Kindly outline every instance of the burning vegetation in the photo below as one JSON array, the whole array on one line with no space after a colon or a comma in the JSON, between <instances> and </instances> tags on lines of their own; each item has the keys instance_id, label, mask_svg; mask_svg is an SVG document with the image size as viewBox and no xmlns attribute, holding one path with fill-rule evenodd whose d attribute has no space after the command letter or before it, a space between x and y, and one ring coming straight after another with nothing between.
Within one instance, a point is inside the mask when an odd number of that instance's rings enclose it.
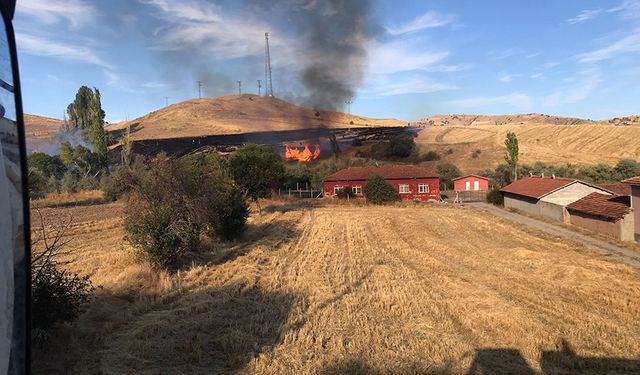
<instances>
[{"instance_id":1,"label":"burning vegetation","mask_svg":"<svg viewBox=\"0 0 640 375\"><path fill-rule=\"evenodd\" d=\"M292 160L302 162L308 162L317 159L320 155L320 145L316 144L313 152L311 152L309 144L306 144L303 150L301 152L298 148L287 145L285 145L285 160Z\"/></svg>"}]
</instances>

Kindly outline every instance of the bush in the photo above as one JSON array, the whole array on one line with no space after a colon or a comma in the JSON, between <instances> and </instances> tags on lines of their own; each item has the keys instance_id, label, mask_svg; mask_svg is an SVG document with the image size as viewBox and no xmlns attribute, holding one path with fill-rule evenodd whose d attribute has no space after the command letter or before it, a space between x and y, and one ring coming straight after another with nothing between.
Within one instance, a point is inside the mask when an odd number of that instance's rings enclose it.
<instances>
[{"instance_id":1,"label":"bush","mask_svg":"<svg viewBox=\"0 0 640 375\"><path fill-rule=\"evenodd\" d=\"M375 204L382 204L401 200L398 194L395 190L393 186L385 181L382 176L374 175L369 179L367 183L363 189L364 194L368 202Z\"/></svg>"},{"instance_id":2,"label":"bush","mask_svg":"<svg viewBox=\"0 0 640 375\"><path fill-rule=\"evenodd\" d=\"M362 146L362 141L358 138L354 138L351 143L353 144L351 145L355 147Z\"/></svg>"},{"instance_id":3,"label":"bush","mask_svg":"<svg viewBox=\"0 0 640 375\"><path fill-rule=\"evenodd\" d=\"M80 178L78 182L77 187L79 190L94 190L99 188L100 186L99 180L96 177L92 176L85 176L81 178Z\"/></svg>"},{"instance_id":4,"label":"bush","mask_svg":"<svg viewBox=\"0 0 640 375\"><path fill-rule=\"evenodd\" d=\"M339 190L337 194L335 195L340 199L350 199L355 197L356 196L350 188L344 188L346 189Z\"/></svg>"},{"instance_id":5,"label":"bush","mask_svg":"<svg viewBox=\"0 0 640 375\"><path fill-rule=\"evenodd\" d=\"M78 191L78 179L70 170L63 175L60 185L60 188L62 192L67 193L74 193Z\"/></svg>"},{"instance_id":6,"label":"bush","mask_svg":"<svg viewBox=\"0 0 640 375\"><path fill-rule=\"evenodd\" d=\"M473 151L471 156L473 157L471 158L475 158L474 159L479 157L481 153L481 150L479 149L477 149Z\"/></svg>"},{"instance_id":7,"label":"bush","mask_svg":"<svg viewBox=\"0 0 640 375\"><path fill-rule=\"evenodd\" d=\"M261 146L253 144L249 144L234 152L229 159L230 170L236 182L245 192L248 197L257 203L259 198L265 198L271 196L271 191L277 181L284 176L285 169L281 157L275 153L272 149L266 146Z\"/></svg>"},{"instance_id":8,"label":"bush","mask_svg":"<svg viewBox=\"0 0 640 375\"><path fill-rule=\"evenodd\" d=\"M166 268L174 265L182 254L197 249L202 234L228 239L236 238L244 232L249 209L242 189L234 184L226 167L216 156L188 156L178 160L171 160L161 155L151 163L148 169L141 171L128 181L131 190L125 223L126 238L140 253L146 259L157 267Z\"/></svg>"},{"instance_id":9,"label":"bush","mask_svg":"<svg viewBox=\"0 0 640 375\"><path fill-rule=\"evenodd\" d=\"M28 172L28 178L29 194L31 199L43 198L48 191L48 181L45 177L40 171L36 169L30 168Z\"/></svg>"},{"instance_id":10,"label":"bush","mask_svg":"<svg viewBox=\"0 0 640 375\"><path fill-rule=\"evenodd\" d=\"M446 152L447 155L450 155L454 153L454 150L451 148L449 148Z\"/></svg>"},{"instance_id":11,"label":"bush","mask_svg":"<svg viewBox=\"0 0 640 375\"><path fill-rule=\"evenodd\" d=\"M489 191L486 197L486 201L489 203L496 205L502 206L504 203L504 198L501 192L497 189L492 189L494 190Z\"/></svg>"},{"instance_id":12,"label":"bush","mask_svg":"<svg viewBox=\"0 0 640 375\"><path fill-rule=\"evenodd\" d=\"M66 171L67 169L62 161L59 156L51 156L47 154L39 152L35 152L28 156L27 161L28 167L36 169L40 172L46 177L54 176L56 179L60 179Z\"/></svg>"},{"instance_id":13,"label":"bush","mask_svg":"<svg viewBox=\"0 0 640 375\"><path fill-rule=\"evenodd\" d=\"M423 160L428 161L433 161L440 160L440 158L441 158L439 153L435 151L429 151L424 155Z\"/></svg>"},{"instance_id":14,"label":"bush","mask_svg":"<svg viewBox=\"0 0 640 375\"><path fill-rule=\"evenodd\" d=\"M439 164L436 168L436 172L440 177L440 181L447 186L451 186L454 179L462 176L461 172L454 164L450 163Z\"/></svg>"},{"instance_id":15,"label":"bush","mask_svg":"<svg viewBox=\"0 0 640 375\"><path fill-rule=\"evenodd\" d=\"M55 323L60 322L69 321L77 317L81 310L82 305L88 301L93 290L88 276L83 277L60 270L53 264L48 264L33 273L31 292L32 329L40 329L44 330L48 329Z\"/></svg>"},{"instance_id":16,"label":"bush","mask_svg":"<svg viewBox=\"0 0 640 375\"><path fill-rule=\"evenodd\" d=\"M404 135L394 137L390 140L388 150L387 157L396 157L405 158L411 155L411 154L415 148L415 143L413 137Z\"/></svg>"},{"instance_id":17,"label":"bush","mask_svg":"<svg viewBox=\"0 0 640 375\"><path fill-rule=\"evenodd\" d=\"M104 198L108 201L114 201L120 198L127 192L131 191L137 179L144 175L147 169L147 166L141 158L135 158L131 165L120 165L109 175L103 176L100 181L100 187L103 192Z\"/></svg>"}]
</instances>

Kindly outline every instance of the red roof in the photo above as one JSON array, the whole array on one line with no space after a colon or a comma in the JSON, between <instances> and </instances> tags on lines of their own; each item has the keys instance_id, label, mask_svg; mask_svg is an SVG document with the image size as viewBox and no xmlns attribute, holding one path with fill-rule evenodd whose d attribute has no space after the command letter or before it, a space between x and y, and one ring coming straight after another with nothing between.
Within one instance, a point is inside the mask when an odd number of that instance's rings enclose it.
<instances>
[{"instance_id":1,"label":"red roof","mask_svg":"<svg viewBox=\"0 0 640 375\"><path fill-rule=\"evenodd\" d=\"M628 185L621 183L617 183L615 184L598 184L595 186L605 189L618 195L622 195L624 196L631 195L631 187Z\"/></svg>"},{"instance_id":2,"label":"red roof","mask_svg":"<svg viewBox=\"0 0 640 375\"><path fill-rule=\"evenodd\" d=\"M366 180L375 175L381 175L385 180L394 179L432 178L439 178L438 175L414 165L379 165L381 166L359 167L350 167L339 171L329 176L325 177L324 181L343 181Z\"/></svg>"},{"instance_id":3,"label":"red roof","mask_svg":"<svg viewBox=\"0 0 640 375\"><path fill-rule=\"evenodd\" d=\"M633 185L640 185L640 176L636 176L622 181L624 183L630 184Z\"/></svg>"},{"instance_id":4,"label":"red roof","mask_svg":"<svg viewBox=\"0 0 640 375\"><path fill-rule=\"evenodd\" d=\"M460 180L458 179L463 179L471 177L474 177L479 179L488 180L486 181L490 180L486 177L481 176L477 175L469 175L461 177L460 177L453 179L453 181Z\"/></svg>"},{"instance_id":5,"label":"red roof","mask_svg":"<svg viewBox=\"0 0 640 375\"><path fill-rule=\"evenodd\" d=\"M596 216L609 220L615 221L622 218L630 212L630 196L608 195L597 193L592 193L570 204L566 208L570 211L574 211Z\"/></svg>"},{"instance_id":6,"label":"red roof","mask_svg":"<svg viewBox=\"0 0 640 375\"><path fill-rule=\"evenodd\" d=\"M579 180L564 178L546 178L534 176L530 177L526 176L506 186L500 190L502 192L525 196L533 198L539 199L559 189L577 182Z\"/></svg>"}]
</instances>

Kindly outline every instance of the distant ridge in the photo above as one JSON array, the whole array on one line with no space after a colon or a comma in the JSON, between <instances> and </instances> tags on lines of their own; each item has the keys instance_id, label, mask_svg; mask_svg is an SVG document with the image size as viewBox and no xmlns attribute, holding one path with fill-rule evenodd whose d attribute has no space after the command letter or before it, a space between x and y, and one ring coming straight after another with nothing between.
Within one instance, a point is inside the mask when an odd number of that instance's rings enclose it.
<instances>
[{"instance_id":1,"label":"distant ridge","mask_svg":"<svg viewBox=\"0 0 640 375\"><path fill-rule=\"evenodd\" d=\"M458 126L487 125L537 125L539 124L548 125L622 125L627 126L640 125L640 116L632 116L622 117L605 120L595 120L567 117L563 117L531 113L533 114L487 115L453 114L447 115L437 115L422 119L416 122L417 125L430 125L443 126L447 125Z\"/></svg>"}]
</instances>

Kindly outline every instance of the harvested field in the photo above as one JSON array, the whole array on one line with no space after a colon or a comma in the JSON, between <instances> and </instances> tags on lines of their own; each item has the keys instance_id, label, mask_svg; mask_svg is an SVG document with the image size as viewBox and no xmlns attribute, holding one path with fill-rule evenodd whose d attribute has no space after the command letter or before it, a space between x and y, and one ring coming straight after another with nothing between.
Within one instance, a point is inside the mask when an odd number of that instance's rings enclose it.
<instances>
[{"instance_id":1,"label":"harvested field","mask_svg":"<svg viewBox=\"0 0 640 375\"><path fill-rule=\"evenodd\" d=\"M253 216L245 240L234 244L205 244L202 254L192 256L180 271L171 274L154 270L136 261L131 249L122 239L121 219L115 217L78 223L71 230L71 270L89 275L101 288L87 310L74 325L59 327L52 335L49 350L35 350L35 373L280 374L580 373L627 373L640 371L640 276L637 270L597 255L571 242L555 240L472 208L431 205L386 207L275 205L265 207L263 216Z\"/></svg>"}]
</instances>

